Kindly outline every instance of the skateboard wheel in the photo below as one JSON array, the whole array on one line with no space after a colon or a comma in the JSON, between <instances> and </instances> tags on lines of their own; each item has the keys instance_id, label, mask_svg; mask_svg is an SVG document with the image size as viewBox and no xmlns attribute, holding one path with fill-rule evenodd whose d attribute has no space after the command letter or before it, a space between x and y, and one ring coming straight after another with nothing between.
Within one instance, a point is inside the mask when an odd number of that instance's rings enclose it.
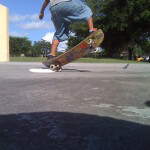
<instances>
[{"instance_id":1,"label":"skateboard wheel","mask_svg":"<svg viewBox=\"0 0 150 150\"><path fill-rule=\"evenodd\" d=\"M50 70L55 71L56 71L57 67L55 64L51 64L50 66Z\"/></svg>"},{"instance_id":2,"label":"skateboard wheel","mask_svg":"<svg viewBox=\"0 0 150 150\"><path fill-rule=\"evenodd\" d=\"M88 42L88 44L92 44L93 40L92 42L92 39L89 39Z\"/></svg>"},{"instance_id":3,"label":"skateboard wheel","mask_svg":"<svg viewBox=\"0 0 150 150\"><path fill-rule=\"evenodd\" d=\"M97 53L99 51L98 47L94 49L94 52Z\"/></svg>"}]
</instances>

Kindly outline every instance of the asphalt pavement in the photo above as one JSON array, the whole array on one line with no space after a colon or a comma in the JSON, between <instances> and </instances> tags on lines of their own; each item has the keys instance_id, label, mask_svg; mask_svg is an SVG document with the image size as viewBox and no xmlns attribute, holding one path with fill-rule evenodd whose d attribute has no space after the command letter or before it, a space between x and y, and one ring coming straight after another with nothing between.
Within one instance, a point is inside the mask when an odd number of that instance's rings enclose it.
<instances>
[{"instance_id":1,"label":"asphalt pavement","mask_svg":"<svg viewBox=\"0 0 150 150\"><path fill-rule=\"evenodd\" d=\"M9 63L0 63L0 150L149 150L150 146L150 64L131 64L89 63L72 63L64 66L62 72L50 72L40 63L22 63L13 62ZM30 69L42 70L42 72L29 72Z\"/></svg>"}]
</instances>

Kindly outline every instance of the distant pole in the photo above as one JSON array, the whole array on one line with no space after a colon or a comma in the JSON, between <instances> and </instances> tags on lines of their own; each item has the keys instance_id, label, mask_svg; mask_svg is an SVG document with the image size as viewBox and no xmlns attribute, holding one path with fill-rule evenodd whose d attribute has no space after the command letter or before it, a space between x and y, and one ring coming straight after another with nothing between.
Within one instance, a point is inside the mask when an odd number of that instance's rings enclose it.
<instances>
[{"instance_id":1,"label":"distant pole","mask_svg":"<svg viewBox=\"0 0 150 150\"><path fill-rule=\"evenodd\" d=\"M0 4L0 62L9 62L9 17L8 8L7 8L4 6Z\"/></svg>"}]
</instances>

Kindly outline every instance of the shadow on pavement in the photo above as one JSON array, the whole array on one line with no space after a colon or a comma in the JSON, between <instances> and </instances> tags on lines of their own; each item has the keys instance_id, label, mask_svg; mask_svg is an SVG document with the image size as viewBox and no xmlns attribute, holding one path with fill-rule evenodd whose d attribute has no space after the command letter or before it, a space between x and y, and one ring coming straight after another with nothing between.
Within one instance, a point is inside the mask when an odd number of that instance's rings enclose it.
<instances>
[{"instance_id":1,"label":"shadow on pavement","mask_svg":"<svg viewBox=\"0 0 150 150\"><path fill-rule=\"evenodd\" d=\"M129 65L130 64L128 64L124 66L123 69L127 69Z\"/></svg>"},{"instance_id":2,"label":"shadow on pavement","mask_svg":"<svg viewBox=\"0 0 150 150\"><path fill-rule=\"evenodd\" d=\"M70 72L92 72L88 70L84 70L72 69L64 69L61 71Z\"/></svg>"},{"instance_id":3,"label":"shadow on pavement","mask_svg":"<svg viewBox=\"0 0 150 150\"><path fill-rule=\"evenodd\" d=\"M73 69L62 69L62 72L92 72L88 70L83 70ZM44 67L41 68L40 66L39 69L44 69L42 70L47 69L48 69L50 68Z\"/></svg>"},{"instance_id":4,"label":"shadow on pavement","mask_svg":"<svg viewBox=\"0 0 150 150\"><path fill-rule=\"evenodd\" d=\"M36 113L26 113L10 115L0 115L0 144L1 150L102 150L100 149L107 150L148 150L150 147L150 126L140 124L111 118L107 117L102 117L94 115L63 112L40 112Z\"/></svg>"}]
</instances>

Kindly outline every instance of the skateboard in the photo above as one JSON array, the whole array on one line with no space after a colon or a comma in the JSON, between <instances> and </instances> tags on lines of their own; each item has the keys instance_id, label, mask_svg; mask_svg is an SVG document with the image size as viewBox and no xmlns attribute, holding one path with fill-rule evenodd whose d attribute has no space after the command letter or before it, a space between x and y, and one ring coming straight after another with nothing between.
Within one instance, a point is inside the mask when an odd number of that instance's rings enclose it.
<instances>
[{"instance_id":1,"label":"skateboard","mask_svg":"<svg viewBox=\"0 0 150 150\"><path fill-rule=\"evenodd\" d=\"M61 72L62 70L62 66L63 66L82 57L84 56L88 53L94 51L92 52L96 52L98 51L98 47L102 42L104 38L104 34L102 30L100 29L96 31L90 35L77 45L64 53L63 54L59 56L49 60L45 62L41 62L47 67L51 69L50 70L54 71L58 71Z\"/></svg>"}]
</instances>

